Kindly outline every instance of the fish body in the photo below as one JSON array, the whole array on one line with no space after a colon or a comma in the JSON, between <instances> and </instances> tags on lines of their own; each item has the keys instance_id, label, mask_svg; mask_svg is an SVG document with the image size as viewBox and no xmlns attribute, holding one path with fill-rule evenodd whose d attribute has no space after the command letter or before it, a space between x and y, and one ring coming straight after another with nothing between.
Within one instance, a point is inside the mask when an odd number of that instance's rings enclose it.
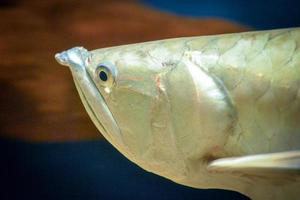
<instances>
[{"instance_id":1,"label":"fish body","mask_svg":"<svg viewBox=\"0 0 300 200\"><path fill-rule=\"evenodd\" d=\"M56 55L56 59L62 64L70 66L75 83L84 105L95 124L108 141L129 159L146 170L165 177L178 183L197 188L220 188L238 191L254 199L297 199L299 195L300 177L300 28L287 29L172 39L128 45L99 49L91 51L78 47L66 51Z\"/></svg>"}]
</instances>

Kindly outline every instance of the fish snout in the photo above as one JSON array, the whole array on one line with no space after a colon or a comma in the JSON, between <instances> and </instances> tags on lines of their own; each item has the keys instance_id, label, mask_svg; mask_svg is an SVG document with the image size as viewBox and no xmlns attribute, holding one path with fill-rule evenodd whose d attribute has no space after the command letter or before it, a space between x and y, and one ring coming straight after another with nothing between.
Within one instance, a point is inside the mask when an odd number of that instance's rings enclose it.
<instances>
[{"instance_id":1,"label":"fish snout","mask_svg":"<svg viewBox=\"0 0 300 200\"><path fill-rule=\"evenodd\" d=\"M86 67L88 60L88 59L90 56L90 54L88 50L82 47L75 47L68 50L64 51L60 53L55 54L55 58L59 64L66 66L68 66L72 69L73 68L78 70L79 69L83 69Z\"/></svg>"},{"instance_id":2,"label":"fish snout","mask_svg":"<svg viewBox=\"0 0 300 200\"><path fill-rule=\"evenodd\" d=\"M58 63L65 66L68 66L68 61L67 54L64 50L64 52L58 53L55 54L55 58Z\"/></svg>"}]
</instances>

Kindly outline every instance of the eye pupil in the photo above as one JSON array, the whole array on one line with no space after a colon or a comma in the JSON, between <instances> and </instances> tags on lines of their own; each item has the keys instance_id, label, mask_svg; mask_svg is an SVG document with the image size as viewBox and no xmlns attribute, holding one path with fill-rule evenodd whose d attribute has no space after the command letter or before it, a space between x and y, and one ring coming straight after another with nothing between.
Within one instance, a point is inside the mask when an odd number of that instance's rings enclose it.
<instances>
[{"instance_id":1,"label":"eye pupil","mask_svg":"<svg viewBox=\"0 0 300 200\"><path fill-rule=\"evenodd\" d=\"M102 71L99 73L99 78L103 81L107 81L108 80L108 76L107 76L106 72Z\"/></svg>"}]
</instances>

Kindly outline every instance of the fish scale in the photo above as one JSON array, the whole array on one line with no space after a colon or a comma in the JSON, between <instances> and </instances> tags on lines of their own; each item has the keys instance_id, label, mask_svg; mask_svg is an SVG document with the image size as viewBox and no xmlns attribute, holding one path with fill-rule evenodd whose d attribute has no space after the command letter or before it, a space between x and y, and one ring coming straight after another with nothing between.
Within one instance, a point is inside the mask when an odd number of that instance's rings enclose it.
<instances>
[{"instance_id":1,"label":"fish scale","mask_svg":"<svg viewBox=\"0 0 300 200\"><path fill-rule=\"evenodd\" d=\"M271 34L258 32L254 33L246 33L238 37L234 34L226 37L211 37L209 41L202 39L192 39L192 42L188 42L189 51L195 51L199 54L193 59L198 60L200 67L207 68L210 72L218 77L229 91L231 97L239 114L239 122L241 129L245 129L243 137L240 144L241 148L252 143L257 144L246 140L261 139L264 143L267 138L263 138L265 133L268 139L274 137L277 128L282 129L281 127L276 125L281 124L279 117L279 110L287 111L293 96L297 95L299 84L299 76L300 62L295 62L293 58L297 61L298 57L298 52L294 50L299 48L296 44L300 41L298 30L290 31L281 30ZM285 150L282 145L272 144L270 139L270 144L268 148L263 145L254 146L247 150L245 148L243 153L251 154L260 152L279 151ZM206 62L200 62L203 57L214 57L218 58L211 63L207 60ZM276 136L284 139L290 137L283 127L283 132ZM299 116L295 117L290 117L284 121L291 121L300 120ZM249 114L249 110L254 110L255 114ZM295 108L300 113L299 106ZM294 149L300 148L297 144ZM208 51L213 48L216 51ZM286 151L291 147L287 146ZM300 101L295 98L294 101ZM246 108L242 108L246 104Z\"/></svg>"}]
</instances>

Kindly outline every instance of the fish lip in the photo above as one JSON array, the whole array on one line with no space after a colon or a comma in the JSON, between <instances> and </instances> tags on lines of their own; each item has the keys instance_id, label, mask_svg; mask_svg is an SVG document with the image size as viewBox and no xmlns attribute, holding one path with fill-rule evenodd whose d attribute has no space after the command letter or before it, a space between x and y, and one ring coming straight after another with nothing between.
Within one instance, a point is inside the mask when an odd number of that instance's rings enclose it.
<instances>
[{"instance_id":1,"label":"fish lip","mask_svg":"<svg viewBox=\"0 0 300 200\"><path fill-rule=\"evenodd\" d=\"M90 111L88 113L93 116L91 116L92 120L93 119L94 116L94 123L98 123L101 128L100 129L102 128L103 134L104 137L113 144L115 144L117 149L119 149L120 144L123 143L121 132L119 127L108 106L104 98L101 93L97 88L89 73L88 73L86 68L85 67L86 72L85 75L91 85L91 89L101 97L100 102L100 103L104 103L99 107L106 107L108 111L107 113L99 113L103 115L105 114L111 116L106 120L111 122L109 126L105 126L99 118L95 112L91 103L86 96L86 94L82 88L80 82L78 82L75 78L75 80L79 86L80 92L82 92L84 100L85 100L87 106ZM110 128L117 129L116 131L109 131Z\"/></svg>"},{"instance_id":2,"label":"fish lip","mask_svg":"<svg viewBox=\"0 0 300 200\"><path fill-rule=\"evenodd\" d=\"M93 118L97 121L94 122L98 123L98 124L101 128L100 132L107 137L111 139L111 138L104 126L101 122L102 121L98 119L92 108L92 107L86 97L80 86L80 85L76 79L74 79L75 84L79 94L83 102L84 106L89 114L93 116L90 117Z\"/></svg>"},{"instance_id":3,"label":"fish lip","mask_svg":"<svg viewBox=\"0 0 300 200\"><path fill-rule=\"evenodd\" d=\"M78 70L85 69L85 65L86 66L91 55L91 54L88 50L83 47L79 46L78 46L67 50L60 53L56 53L54 57L58 63L65 66L69 66L71 68L77 68Z\"/></svg>"}]
</instances>

